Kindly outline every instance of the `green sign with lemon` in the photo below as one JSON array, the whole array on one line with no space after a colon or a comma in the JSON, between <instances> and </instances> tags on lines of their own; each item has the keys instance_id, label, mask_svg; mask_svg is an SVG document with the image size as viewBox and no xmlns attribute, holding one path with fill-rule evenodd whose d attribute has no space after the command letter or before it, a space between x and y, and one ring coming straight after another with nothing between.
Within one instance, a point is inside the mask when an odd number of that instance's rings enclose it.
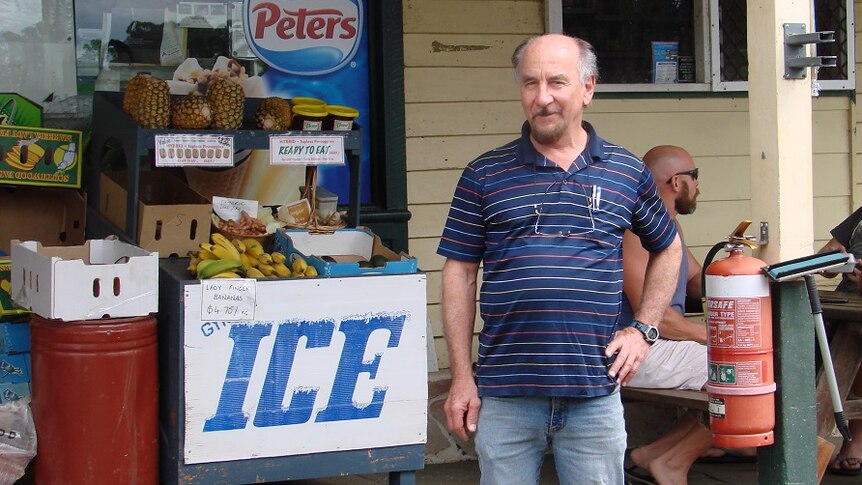
<instances>
[{"instance_id":1,"label":"green sign with lemon","mask_svg":"<svg viewBox=\"0 0 862 485\"><path fill-rule=\"evenodd\" d=\"M81 143L82 137L81 131L0 125L0 183L20 185L35 185L40 186L77 188L81 187L82 159Z\"/></svg>"}]
</instances>

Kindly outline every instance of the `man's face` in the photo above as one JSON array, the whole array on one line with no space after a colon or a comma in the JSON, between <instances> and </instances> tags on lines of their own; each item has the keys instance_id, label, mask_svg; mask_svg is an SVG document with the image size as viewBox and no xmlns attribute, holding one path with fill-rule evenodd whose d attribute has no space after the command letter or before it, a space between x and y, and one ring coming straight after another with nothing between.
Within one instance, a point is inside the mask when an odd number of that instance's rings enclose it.
<instances>
[{"instance_id":1,"label":"man's face","mask_svg":"<svg viewBox=\"0 0 862 485\"><path fill-rule=\"evenodd\" d=\"M699 182L690 175L679 175L680 190L675 198L675 209L678 214L685 215L691 214L695 212L697 203L697 198L699 195Z\"/></svg>"},{"instance_id":2,"label":"man's face","mask_svg":"<svg viewBox=\"0 0 862 485\"><path fill-rule=\"evenodd\" d=\"M591 101L595 84L594 79L589 79L586 85L580 81L579 58L579 47L573 42L563 39L541 39L526 49L519 70L520 97L524 114L531 127L533 137L539 144L550 144L558 140L574 126L580 127L584 107Z\"/></svg>"}]
</instances>

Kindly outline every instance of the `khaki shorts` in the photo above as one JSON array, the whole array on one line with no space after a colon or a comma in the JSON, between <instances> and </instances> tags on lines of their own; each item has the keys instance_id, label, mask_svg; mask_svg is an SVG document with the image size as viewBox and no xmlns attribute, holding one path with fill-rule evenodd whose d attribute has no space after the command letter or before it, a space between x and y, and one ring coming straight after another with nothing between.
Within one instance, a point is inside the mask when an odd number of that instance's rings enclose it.
<instances>
[{"instance_id":1,"label":"khaki shorts","mask_svg":"<svg viewBox=\"0 0 862 485\"><path fill-rule=\"evenodd\" d=\"M628 385L634 387L669 389L701 390L707 382L707 346L691 341L679 341L660 339L652 345L646 358Z\"/></svg>"}]
</instances>

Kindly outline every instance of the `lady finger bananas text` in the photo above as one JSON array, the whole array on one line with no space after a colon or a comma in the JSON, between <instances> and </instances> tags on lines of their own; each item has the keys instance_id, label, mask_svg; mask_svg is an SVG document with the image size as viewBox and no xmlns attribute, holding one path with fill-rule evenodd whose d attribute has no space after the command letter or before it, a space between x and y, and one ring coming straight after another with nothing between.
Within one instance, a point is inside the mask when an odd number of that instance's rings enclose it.
<instances>
[{"instance_id":1,"label":"lady finger bananas text","mask_svg":"<svg viewBox=\"0 0 862 485\"><path fill-rule=\"evenodd\" d=\"M223 278L252 278L259 279L313 277L318 276L316 268L308 263L300 254L292 254L290 260L280 252L266 252L260 242L254 238L230 239L219 233L212 233L210 243L201 243L198 251L190 251L188 255L190 259L187 270L198 279Z\"/></svg>"}]
</instances>

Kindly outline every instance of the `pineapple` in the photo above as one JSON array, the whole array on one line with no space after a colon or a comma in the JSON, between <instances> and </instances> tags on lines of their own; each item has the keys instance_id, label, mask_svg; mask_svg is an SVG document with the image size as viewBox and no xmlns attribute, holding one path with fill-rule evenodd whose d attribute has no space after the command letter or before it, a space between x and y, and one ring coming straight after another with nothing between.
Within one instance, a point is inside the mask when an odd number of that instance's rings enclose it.
<instances>
[{"instance_id":1,"label":"pineapple","mask_svg":"<svg viewBox=\"0 0 862 485\"><path fill-rule=\"evenodd\" d=\"M219 130L234 129L238 129L242 124L244 100L244 94L242 86L230 80L220 78L212 81L209 85L206 96L213 113L212 127Z\"/></svg>"},{"instance_id":2,"label":"pineapple","mask_svg":"<svg viewBox=\"0 0 862 485\"><path fill-rule=\"evenodd\" d=\"M128 108L131 116L138 124L145 128L161 129L167 127L170 116L170 95L168 85L166 81L147 75L136 75L130 83L127 90L123 100L124 110Z\"/></svg>"},{"instance_id":3,"label":"pineapple","mask_svg":"<svg viewBox=\"0 0 862 485\"><path fill-rule=\"evenodd\" d=\"M148 74L138 73L130 79L124 93L123 102L123 111L128 114L132 113L135 105L144 87L147 83Z\"/></svg>"},{"instance_id":4,"label":"pineapple","mask_svg":"<svg viewBox=\"0 0 862 485\"><path fill-rule=\"evenodd\" d=\"M292 110L288 101L279 97L269 97L261 101L255 116L258 127L265 130L285 130L289 129L292 119Z\"/></svg>"},{"instance_id":5,"label":"pineapple","mask_svg":"<svg viewBox=\"0 0 862 485\"><path fill-rule=\"evenodd\" d=\"M212 111L210 106L205 97L197 93L192 93L173 103L171 110L171 124L174 128L195 129L203 129L209 127L212 121Z\"/></svg>"}]
</instances>

